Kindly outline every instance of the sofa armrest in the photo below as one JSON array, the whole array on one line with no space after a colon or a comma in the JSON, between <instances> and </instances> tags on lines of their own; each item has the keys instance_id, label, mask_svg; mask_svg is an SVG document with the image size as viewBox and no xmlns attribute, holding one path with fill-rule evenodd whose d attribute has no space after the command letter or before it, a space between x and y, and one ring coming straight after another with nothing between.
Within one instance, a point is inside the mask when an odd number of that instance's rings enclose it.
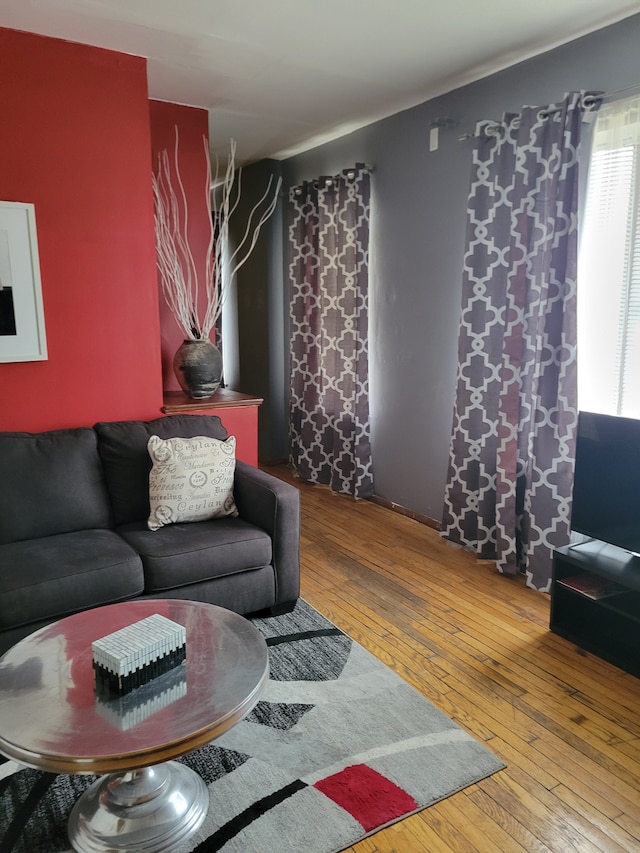
<instances>
[{"instance_id":1,"label":"sofa armrest","mask_svg":"<svg viewBox=\"0 0 640 853\"><path fill-rule=\"evenodd\" d=\"M234 486L234 497L240 517L268 532L272 540L273 555L276 583L276 605L293 601L299 597L300 587L300 497L297 488L261 470L237 459Z\"/></svg>"}]
</instances>

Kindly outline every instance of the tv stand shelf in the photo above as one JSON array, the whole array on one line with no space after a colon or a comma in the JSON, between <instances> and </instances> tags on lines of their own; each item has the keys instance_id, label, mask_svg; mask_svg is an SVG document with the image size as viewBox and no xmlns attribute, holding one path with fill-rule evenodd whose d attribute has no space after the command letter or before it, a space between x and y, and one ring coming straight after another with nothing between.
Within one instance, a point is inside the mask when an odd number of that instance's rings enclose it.
<instances>
[{"instance_id":1,"label":"tv stand shelf","mask_svg":"<svg viewBox=\"0 0 640 853\"><path fill-rule=\"evenodd\" d=\"M554 552L552 577L550 629L559 635L636 676L640 676L640 558L612 545L596 540L560 548Z\"/></svg>"}]
</instances>

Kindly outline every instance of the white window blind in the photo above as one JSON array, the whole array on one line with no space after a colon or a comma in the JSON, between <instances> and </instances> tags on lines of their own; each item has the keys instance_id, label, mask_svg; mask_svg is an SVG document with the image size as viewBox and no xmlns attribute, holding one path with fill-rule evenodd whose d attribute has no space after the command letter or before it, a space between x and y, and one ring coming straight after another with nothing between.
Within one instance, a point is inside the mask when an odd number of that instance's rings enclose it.
<instances>
[{"instance_id":1,"label":"white window blind","mask_svg":"<svg viewBox=\"0 0 640 853\"><path fill-rule=\"evenodd\" d=\"M584 223L581 231L578 278L578 404L585 410L640 419L640 95L600 107L593 134Z\"/></svg>"}]
</instances>

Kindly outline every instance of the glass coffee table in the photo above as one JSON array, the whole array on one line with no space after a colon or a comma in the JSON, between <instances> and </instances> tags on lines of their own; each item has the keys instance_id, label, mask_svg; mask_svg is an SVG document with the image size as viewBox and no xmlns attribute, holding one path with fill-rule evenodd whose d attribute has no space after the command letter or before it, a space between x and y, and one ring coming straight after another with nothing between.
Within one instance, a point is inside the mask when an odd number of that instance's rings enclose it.
<instances>
[{"instance_id":1,"label":"glass coffee table","mask_svg":"<svg viewBox=\"0 0 640 853\"><path fill-rule=\"evenodd\" d=\"M117 603L69 616L24 638L0 659L0 753L25 765L50 772L104 774L88 788L75 805L69 819L69 839L75 850L82 852L132 850L151 853L171 851L197 831L207 813L210 798L203 780L193 771L175 759L212 741L241 720L255 705L269 677L268 651L263 637L247 619L223 608L198 602L162 599ZM186 627L186 662L122 697L105 701L95 692L91 642L156 613Z\"/></svg>"}]
</instances>

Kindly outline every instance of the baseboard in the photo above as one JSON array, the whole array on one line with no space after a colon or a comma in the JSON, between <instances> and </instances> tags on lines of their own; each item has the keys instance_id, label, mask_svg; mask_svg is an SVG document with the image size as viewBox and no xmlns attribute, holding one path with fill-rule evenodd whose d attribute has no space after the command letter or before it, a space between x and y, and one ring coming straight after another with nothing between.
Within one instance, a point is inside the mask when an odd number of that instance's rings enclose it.
<instances>
[{"instance_id":1,"label":"baseboard","mask_svg":"<svg viewBox=\"0 0 640 853\"><path fill-rule=\"evenodd\" d=\"M258 467L263 468L282 466L290 467L289 462L287 458L279 458L269 459L259 458L258 463Z\"/></svg>"},{"instance_id":2,"label":"baseboard","mask_svg":"<svg viewBox=\"0 0 640 853\"><path fill-rule=\"evenodd\" d=\"M416 521L437 531L441 531L441 523L437 520L414 511L401 505L377 495L374 495L366 499L373 503ZM285 465L292 473L295 478L295 473L287 460L271 462L263 460L259 460L259 467L264 470L274 467ZM329 486L324 485L310 484L321 488L329 490Z\"/></svg>"},{"instance_id":3,"label":"baseboard","mask_svg":"<svg viewBox=\"0 0 640 853\"><path fill-rule=\"evenodd\" d=\"M370 499L372 502L418 522L439 531L441 530L441 523L437 520L421 514L396 503L388 500L377 495L373 495Z\"/></svg>"}]
</instances>

